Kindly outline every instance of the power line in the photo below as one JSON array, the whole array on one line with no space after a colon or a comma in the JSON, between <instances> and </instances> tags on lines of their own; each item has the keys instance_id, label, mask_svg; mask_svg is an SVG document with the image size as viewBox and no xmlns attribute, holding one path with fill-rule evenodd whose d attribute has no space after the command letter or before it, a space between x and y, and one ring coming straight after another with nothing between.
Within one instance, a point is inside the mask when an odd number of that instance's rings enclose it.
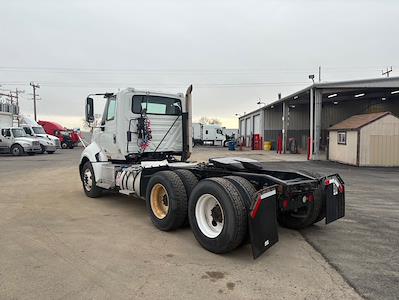
<instances>
[{"instance_id":1,"label":"power line","mask_svg":"<svg viewBox=\"0 0 399 300\"><path fill-rule=\"evenodd\" d=\"M53 87L88 87L121 86L138 86L159 87L170 88L186 86L188 83L169 83L165 84L161 83L147 83L143 82L139 83L129 82L42 82L40 86ZM280 86L301 85L308 84L305 80L304 82L239 82L233 83L235 82L227 83L229 82L221 83L194 83L197 88L238 87L246 87L269 86ZM22 86L27 84L22 82L4 82L4 84L12 86Z\"/></svg>"},{"instance_id":2,"label":"power line","mask_svg":"<svg viewBox=\"0 0 399 300\"><path fill-rule=\"evenodd\" d=\"M279 68L275 67L267 68L247 68L225 69L221 68L215 69L196 68L188 69L150 69L128 68L84 68L62 67L28 67L6 66L0 66L0 70L4 72L41 72L64 73L118 73L157 74L180 73L202 73L206 74L210 73L219 74L227 74L258 73L265 73L288 72L296 72L305 73L314 68L312 67L290 68L292 67L284 68L285 67ZM345 70L349 71L360 70L379 70L382 66L352 66L354 67L346 66L325 66L322 68L332 71L341 71Z\"/></svg>"}]
</instances>

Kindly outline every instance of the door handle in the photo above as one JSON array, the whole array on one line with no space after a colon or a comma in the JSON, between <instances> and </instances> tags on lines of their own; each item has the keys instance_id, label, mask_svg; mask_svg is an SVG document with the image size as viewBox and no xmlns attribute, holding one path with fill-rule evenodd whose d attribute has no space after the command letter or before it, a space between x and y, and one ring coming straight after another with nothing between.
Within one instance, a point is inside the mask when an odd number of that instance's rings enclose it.
<instances>
[{"instance_id":1,"label":"door handle","mask_svg":"<svg viewBox=\"0 0 399 300\"><path fill-rule=\"evenodd\" d=\"M116 136L117 135L113 134L113 143L116 144Z\"/></svg>"}]
</instances>

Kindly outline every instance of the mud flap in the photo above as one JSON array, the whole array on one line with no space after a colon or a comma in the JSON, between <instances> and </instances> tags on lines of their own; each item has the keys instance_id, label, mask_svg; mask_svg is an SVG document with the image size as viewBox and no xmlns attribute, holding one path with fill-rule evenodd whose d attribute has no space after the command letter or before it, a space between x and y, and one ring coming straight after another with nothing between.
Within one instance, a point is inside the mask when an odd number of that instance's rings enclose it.
<instances>
[{"instance_id":1,"label":"mud flap","mask_svg":"<svg viewBox=\"0 0 399 300\"><path fill-rule=\"evenodd\" d=\"M326 192L325 212L326 218L324 223L328 224L340 218L344 217L345 213L345 191L344 184L342 180L339 176L335 175L335 176L331 177L326 180L326 187L325 194Z\"/></svg>"},{"instance_id":2,"label":"mud flap","mask_svg":"<svg viewBox=\"0 0 399 300\"><path fill-rule=\"evenodd\" d=\"M248 218L250 239L254 259L258 258L262 254L273 245L278 242L277 222L276 193L275 187L269 187L256 192L256 198L253 199Z\"/></svg>"}]
</instances>

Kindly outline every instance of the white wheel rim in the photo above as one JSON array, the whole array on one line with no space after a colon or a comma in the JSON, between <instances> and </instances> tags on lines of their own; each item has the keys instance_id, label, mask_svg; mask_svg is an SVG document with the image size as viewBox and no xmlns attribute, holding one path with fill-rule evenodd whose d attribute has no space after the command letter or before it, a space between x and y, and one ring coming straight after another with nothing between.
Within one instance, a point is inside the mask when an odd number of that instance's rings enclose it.
<instances>
[{"instance_id":1,"label":"white wheel rim","mask_svg":"<svg viewBox=\"0 0 399 300\"><path fill-rule=\"evenodd\" d=\"M215 238L220 235L223 229L224 225L224 213L222 208L219 202L212 194L208 194L201 195L196 204L195 211L195 215L198 226L201 231L206 237L211 238Z\"/></svg>"},{"instance_id":2,"label":"white wheel rim","mask_svg":"<svg viewBox=\"0 0 399 300\"><path fill-rule=\"evenodd\" d=\"M84 185L86 190L89 191L91 190L92 186L92 174L90 169L86 169L83 175L83 183Z\"/></svg>"}]
</instances>

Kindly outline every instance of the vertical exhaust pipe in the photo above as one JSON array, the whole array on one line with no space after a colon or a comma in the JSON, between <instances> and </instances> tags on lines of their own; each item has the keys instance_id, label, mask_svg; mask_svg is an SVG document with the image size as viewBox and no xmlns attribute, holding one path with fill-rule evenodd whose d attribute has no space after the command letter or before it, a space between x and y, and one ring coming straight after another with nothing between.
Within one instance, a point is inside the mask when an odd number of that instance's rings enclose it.
<instances>
[{"instance_id":1,"label":"vertical exhaust pipe","mask_svg":"<svg viewBox=\"0 0 399 300\"><path fill-rule=\"evenodd\" d=\"M187 89L185 97L186 101L186 111L188 114L187 126L186 131L186 139L188 144L188 148L186 151L189 153L186 153L185 158L187 159L191 156L192 148L192 93L193 87L191 84Z\"/></svg>"}]
</instances>

